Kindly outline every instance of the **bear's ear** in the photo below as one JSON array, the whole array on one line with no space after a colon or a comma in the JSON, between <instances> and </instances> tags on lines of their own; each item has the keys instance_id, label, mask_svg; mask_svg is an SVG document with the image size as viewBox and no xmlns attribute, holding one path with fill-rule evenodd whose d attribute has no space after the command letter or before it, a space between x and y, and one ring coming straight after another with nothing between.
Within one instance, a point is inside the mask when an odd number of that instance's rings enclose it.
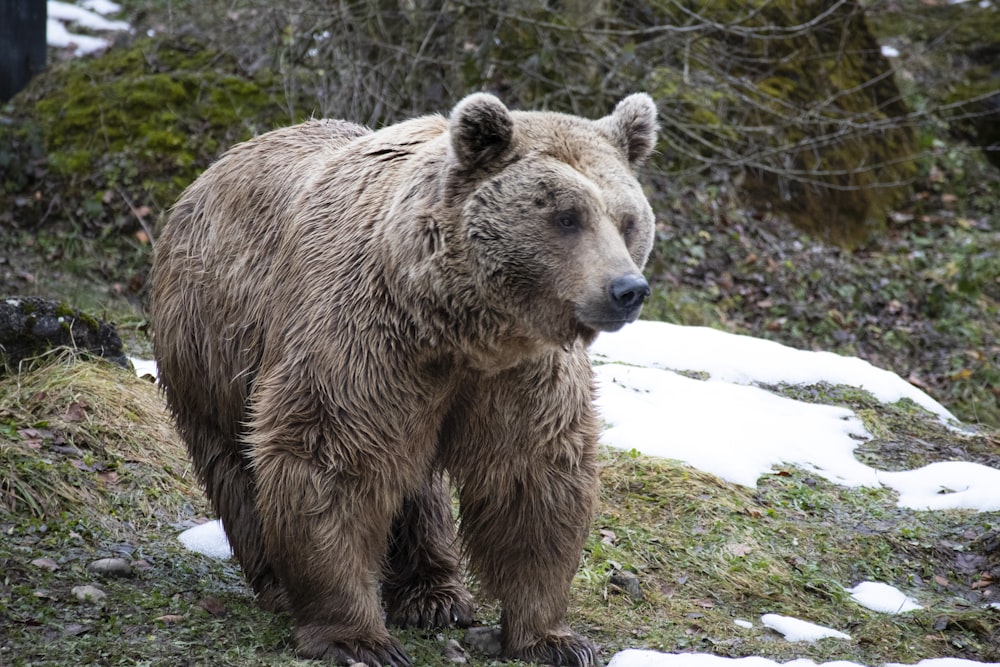
<instances>
[{"instance_id":1,"label":"bear's ear","mask_svg":"<svg viewBox=\"0 0 1000 667\"><path fill-rule=\"evenodd\" d=\"M643 93L637 93L628 96L619 102L612 114L595 122L606 136L624 153L631 165L638 166L648 158L655 146L658 127L656 106L650 95Z\"/></svg>"},{"instance_id":2,"label":"bear's ear","mask_svg":"<svg viewBox=\"0 0 1000 667\"><path fill-rule=\"evenodd\" d=\"M475 93L464 98L453 109L449 118L449 127L451 144L454 155L460 164L466 168L475 168L484 166L504 153L509 146L513 136L513 119L508 109L499 99L492 95L484 93Z\"/></svg>"}]
</instances>

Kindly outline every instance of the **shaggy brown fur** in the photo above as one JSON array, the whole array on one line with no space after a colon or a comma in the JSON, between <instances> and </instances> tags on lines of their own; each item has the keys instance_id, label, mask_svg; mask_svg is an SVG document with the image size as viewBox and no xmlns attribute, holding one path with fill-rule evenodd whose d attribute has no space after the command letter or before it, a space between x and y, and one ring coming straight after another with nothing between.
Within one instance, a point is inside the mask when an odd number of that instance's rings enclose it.
<instances>
[{"instance_id":1,"label":"shaggy brown fur","mask_svg":"<svg viewBox=\"0 0 1000 667\"><path fill-rule=\"evenodd\" d=\"M654 217L631 170L648 156L655 140L655 107L647 95L631 95L600 121L544 112L511 112L493 96L477 94L460 101L448 118L426 116L372 133L347 122L316 121L266 134L232 149L183 193L157 242L151 305L155 352L169 405L246 576L265 606L292 611L300 655L373 665L410 665L406 653L385 627L379 589L389 622L406 626L468 625L474 616L471 598L463 586L449 493L442 471L458 486L464 550L485 591L503 602L503 646L507 656L561 665L594 665L595 647L565 624L568 591L595 506L597 421L592 406L592 376L586 348L599 331L615 330L636 318L648 289L640 273L651 246Z\"/></svg>"}]
</instances>

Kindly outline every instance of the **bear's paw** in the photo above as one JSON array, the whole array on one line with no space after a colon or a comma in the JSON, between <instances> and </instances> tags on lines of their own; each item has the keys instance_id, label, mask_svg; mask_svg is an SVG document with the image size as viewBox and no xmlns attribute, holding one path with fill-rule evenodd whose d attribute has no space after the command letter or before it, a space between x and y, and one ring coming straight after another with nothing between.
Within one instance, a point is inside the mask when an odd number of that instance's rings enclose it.
<instances>
[{"instance_id":1,"label":"bear's paw","mask_svg":"<svg viewBox=\"0 0 1000 667\"><path fill-rule=\"evenodd\" d=\"M374 637L361 637L347 638L342 636L342 628L328 625L310 624L297 627L295 633L298 656L305 658L330 661L337 665L346 666L362 663L368 667L412 667L411 661L400 643L387 634Z\"/></svg>"},{"instance_id":2,"label":"bear's paw","mask_svg":"<svg viewBox=\"0 0 1000 667\"><path fill-rule=\"evenodd\" d=\"M437 629L451 627L467 627L472 623L474 616L474 607L472 597L460 582L435 583L424 582L405 589L383 590L387 611L387 622L392 625L403 628Z\"/></svg>"},{"instance_id":3,"label":"bear's paw","mask_svg":"<svg viewBox=\"0 0 1000 667\"><path fill-rule=\"evenodd\" d=\"M596 646L588 639L576 633L565 631L544 636L519 649L506 651L507 657L535 663L560 667L595 667L598 663Z\"/></svg>"}]
</instances>

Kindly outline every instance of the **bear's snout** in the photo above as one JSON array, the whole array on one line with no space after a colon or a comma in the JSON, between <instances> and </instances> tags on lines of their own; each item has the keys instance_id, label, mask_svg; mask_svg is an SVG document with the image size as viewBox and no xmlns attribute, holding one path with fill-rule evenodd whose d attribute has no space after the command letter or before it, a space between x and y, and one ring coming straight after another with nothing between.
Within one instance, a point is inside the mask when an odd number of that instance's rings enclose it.
<instances>
[{"instance_id":1,"label":"bear's snout","mask_svg":"<svg viewBox=\"0 0 1000 667\"><path fill-rule=\"evenodd\" d=\"M593 294L591 298L581 303L576 310L576 315L580 323L597 331L611 332L616 331L638 318L643 302L650 294L649 283L639 274L631 273L617 277L606 283L602 289Z\"/></svg>"},{"instance_id":2,"label":"bear's snout","mask_svg":"<svg viewBox=\"0 0 1000 667\"><path fill-rule=\"evenodd\" d=\"M627 275L615 279L609 286L609 294L612 304L624 314L630 315L640 307L644 301L650 294L650 288L646 280L640 275Z\"/></svg>"}]
</instances>

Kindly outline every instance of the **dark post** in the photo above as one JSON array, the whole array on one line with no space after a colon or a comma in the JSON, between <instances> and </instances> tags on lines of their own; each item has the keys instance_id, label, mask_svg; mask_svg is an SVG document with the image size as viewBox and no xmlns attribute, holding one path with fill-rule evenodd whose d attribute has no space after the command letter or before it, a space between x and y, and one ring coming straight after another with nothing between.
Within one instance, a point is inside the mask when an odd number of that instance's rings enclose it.
<instances>
[{"instance_id":1,"label":"dark post","mask_svg":"<svg viewBox=\"0 0 1000 667\"><path fill-rule=\"evenodd\" d=\"M0 102L8 100L24 87L33 76L44 69L46 62L46 0L0 0Z\"/></svg>"}]
</instances>

